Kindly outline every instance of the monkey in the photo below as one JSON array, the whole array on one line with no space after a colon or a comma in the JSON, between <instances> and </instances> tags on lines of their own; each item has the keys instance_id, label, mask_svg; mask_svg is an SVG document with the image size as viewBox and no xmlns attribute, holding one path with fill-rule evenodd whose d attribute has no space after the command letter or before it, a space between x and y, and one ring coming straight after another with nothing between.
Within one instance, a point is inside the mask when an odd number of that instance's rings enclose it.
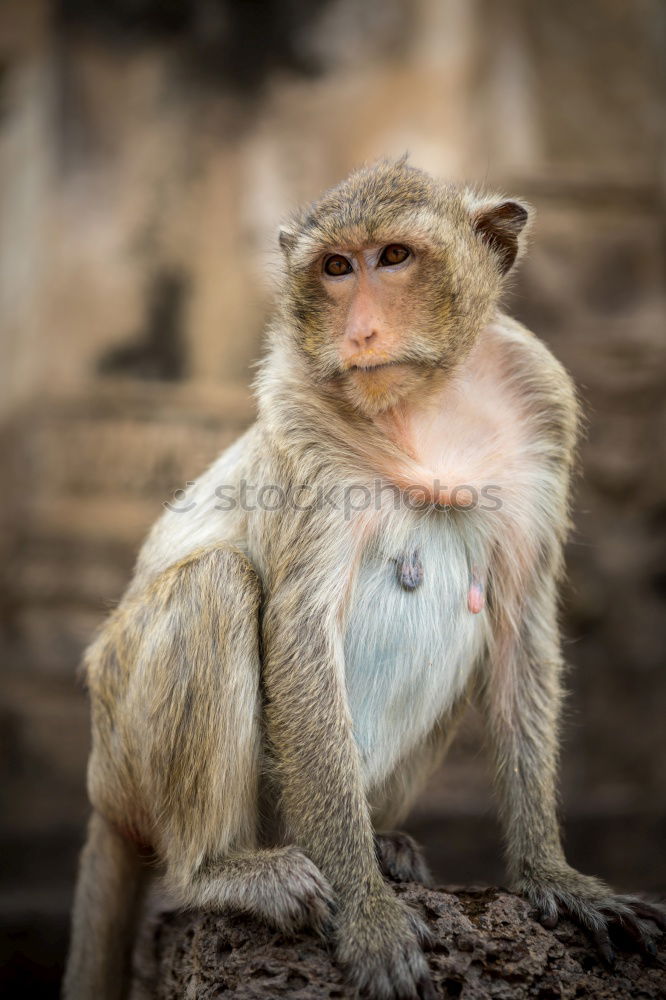
<instances>
[{"instance_id":1,"label":"monkey","mask_svg":"<svg viewBox=\"0 0 666 1000\"><path fill-rule=\"evenodd\" d=\"M557 609L580 410L572 380L542 341L501 309L502 292L526 245L532 209L525 202L437 181L402 158L366 165L291 217L279 232L283 274L256 382L257 420L187 491L184 509L167 509L149 532L128 590L84 655L92 718L88 787L92 812L75 894L70 952L64 983L65 1000L118 1000L127 988L132 935L147 870L157 869L175 905L247 912L287 932L309 926L329 941L351 987L376 1000L434 995L427 963L428 927L391 891L390 880L427 880L427 866L415 842L396 830L445 753L466 703L478 702L490 745L510 880L549 928L565 913L591 933L607 962L613 958L610 930L619 923L651 954L666 917L662 907L625 895L568 866L560 841L556 797L562 662Z\"/></svg>"}]
</instances>

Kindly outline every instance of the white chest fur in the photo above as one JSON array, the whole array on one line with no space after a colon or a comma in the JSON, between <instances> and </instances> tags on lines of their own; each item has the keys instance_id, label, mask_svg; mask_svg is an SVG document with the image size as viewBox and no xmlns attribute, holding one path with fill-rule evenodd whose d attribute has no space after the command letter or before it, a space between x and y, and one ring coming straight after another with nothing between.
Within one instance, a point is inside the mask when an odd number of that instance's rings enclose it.
<instances>
[{"instance_id":1,"label":"white chest fur","mask_svg":"<svg viewBox=\"0 0 666 1000\"><path fill-rule=\"evenodd\" d=\"M417 744L463 691L486 641L487 613L470 614L467 603L472 558L459 519L468 515L432 510L427 515L415 516L398 551L379 542L367 551L361 566L351 605L345 637L346 682L355 735L360 751L366 788L379 781L390 772L404 752ZM418 549L423 563L423 580L413 592L403 588L399 581L396 560Z\"/></svg>"}]
</instances>

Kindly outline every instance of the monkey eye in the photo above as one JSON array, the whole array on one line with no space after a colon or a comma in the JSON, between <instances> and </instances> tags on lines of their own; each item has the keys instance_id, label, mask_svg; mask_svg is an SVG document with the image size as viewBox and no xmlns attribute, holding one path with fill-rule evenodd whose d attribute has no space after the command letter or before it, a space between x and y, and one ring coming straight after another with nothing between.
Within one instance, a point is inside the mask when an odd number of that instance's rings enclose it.
<instances>
[{"instance_id":1,"label":"monkey eye","mask_svg":"<svg viewBox=\"0 0 666 1000\"><path fill-rule=\"evenodd\" d=\"M338 254L327 257L324 263L324 272L331 276L339 276L351 273L353 269L350 262L345 256Z\"/></svg>"},{"instance_id":2,"label":"monkey eye","mask_svg":"<svg viewBox=\"0 0 666 1000\"><path fill-rule=\"evenodd\" d=\"M405 261L410 255L410 251L406 246L399 244L390 244L384 248L380 256L379 261L379 266L390 266L399 264Z\"/></svg>"}]
</instances>

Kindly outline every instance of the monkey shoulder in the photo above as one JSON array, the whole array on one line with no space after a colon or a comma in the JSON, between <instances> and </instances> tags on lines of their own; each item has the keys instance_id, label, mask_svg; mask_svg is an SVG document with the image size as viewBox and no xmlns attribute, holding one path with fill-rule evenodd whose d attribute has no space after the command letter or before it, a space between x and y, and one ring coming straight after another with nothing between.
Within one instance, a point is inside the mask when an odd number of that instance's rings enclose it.
<instances>
[{"instance_id":1,"label":"monkey shoulder","mask_svg":"<svg viewBox=\"0 0 666 1000\"><path fill-rule=\"evenodd\" d=\"M251 490L256 484L262 445L260 427L255 423L218 456L200 476L177 489L169 500L163 502L164 511L151 528L140 550L132 583L129 589L131 595L143 589L160 574L210 547L225 543L246 554L247 515L252 499Z\"/></svg>"},{"instance_id":2,"label":"monkey shoulder","mask_svg":"<svg viewBox=\"0 0 666 1000\"><path fill-rule=\"evenodd\" d=\"M525 561L537 560L539 552L555 552L566 535L569 523L570 486L578 434L579 410L574 383L563 366L544 343L523 325L507 316L500 316L491 333L500 352L503 383L513 402L514 412L519 424L516 440L518 444L510 472L503 484L502 505L496 516L501 544L497 552L512 547Z\"/></svg>"},{"instance_id":3,"label":"monkey shoulder","mask_svg":"<svg viewBox=\"0 0 666 1000\"><path fill-rule=\"evenodd\" d=\"M574 448L580 416L575 384L563 365L540 338L516 319L505 314L499 314L490 328L491 334L500 347L505 378L516 399L522 403L522 411L530 421L536 417L543 418L544 424L537 421L534 425L539 431L548 430L561 436L570 448Z\"/></svg>"}]
</instances>

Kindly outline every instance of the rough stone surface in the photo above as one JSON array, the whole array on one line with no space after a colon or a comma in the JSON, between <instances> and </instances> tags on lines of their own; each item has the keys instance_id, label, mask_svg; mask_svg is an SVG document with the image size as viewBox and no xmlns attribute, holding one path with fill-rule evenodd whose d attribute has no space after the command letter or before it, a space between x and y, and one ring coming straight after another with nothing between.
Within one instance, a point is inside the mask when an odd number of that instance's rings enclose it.
<instances>
[{"instance_id":1,"label":"rough stone surface","mask_svg":"<svg viewBox=\"0 0 666 1000\"><path fill-rule=\"evenodd\" d=\"M420 912L434 933L434 945L428 956L437 997L459 997L463 1000L498 1000L594 998L598 1000L626 1000L635 996L647 1000L666 997L666 972L662 962L619 949L615 970L607 970L582 931L565 920L554 931L546 930L532 918L529 905L518 897L496 888L454 888L431 889L412 884L396 887L396 891ZM213 1000L221 997L248 1000L271 997L287 997L299 1000L353 997L323 944L309 932L290 939L244 917L170 912L162 915L156 926L154 940L157 981L149 993L157 1000Z\"/></svg>"}]
</instances>

